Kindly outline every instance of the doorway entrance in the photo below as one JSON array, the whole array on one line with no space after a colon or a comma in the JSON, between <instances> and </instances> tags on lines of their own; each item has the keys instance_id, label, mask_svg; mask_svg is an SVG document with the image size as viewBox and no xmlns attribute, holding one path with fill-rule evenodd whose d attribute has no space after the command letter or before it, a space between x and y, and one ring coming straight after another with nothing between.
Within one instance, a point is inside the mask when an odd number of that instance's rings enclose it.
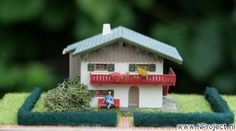
<instances>
[{"instance_id":1,"label":"doorway entrance","mask_svg":"<svg viewBox=\"0 0 236 131\"><path fill-rule=\"evenodd\" d=\"M129 107L132 107L130 108L135 107L139 107L139 88L137 86L133 86L129 88Z\"/></svg>"}]
</instances>

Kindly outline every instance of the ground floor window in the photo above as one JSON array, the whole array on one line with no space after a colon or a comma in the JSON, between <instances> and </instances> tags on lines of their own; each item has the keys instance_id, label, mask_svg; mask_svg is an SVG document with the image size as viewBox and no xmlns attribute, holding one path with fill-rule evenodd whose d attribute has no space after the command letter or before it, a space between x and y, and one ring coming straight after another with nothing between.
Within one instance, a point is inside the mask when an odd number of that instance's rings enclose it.
<instances>
[{"instance_id":1,"label":"ground floor window","mask_svg":"<svg viewBox=\"0 0 236 131\"><path fill-rule=\"evenodd\" d=\"M104 97L109 93L107 92L111 91L112 96L114 96L114 90L98 90L94 90L94 97Z\"/></svg>"}]
</instances>

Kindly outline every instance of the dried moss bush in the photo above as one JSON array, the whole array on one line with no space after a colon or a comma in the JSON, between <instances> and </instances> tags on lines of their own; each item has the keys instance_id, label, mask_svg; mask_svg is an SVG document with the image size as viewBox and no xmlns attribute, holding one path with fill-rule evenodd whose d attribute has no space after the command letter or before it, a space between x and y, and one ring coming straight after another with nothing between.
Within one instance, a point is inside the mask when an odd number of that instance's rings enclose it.
<instances>
[{"instance_id":1,"label":"dried moss bush","mask_svg":"<svg viewBox=\"0 0 236 131\"><path fill-rule=\"evenodd\" d=\"M44 100L44 106L48 108L50 112L51 111L59 112L66 111L82 111L90 109L90 102L92 97L92 93L88 90L86 85L82 84L80 84L80 80L79 77L77 77L75 78L69 79L65 81L60 84L55 88L48 91L46 96Z\"/></svg>"}]
</instances>

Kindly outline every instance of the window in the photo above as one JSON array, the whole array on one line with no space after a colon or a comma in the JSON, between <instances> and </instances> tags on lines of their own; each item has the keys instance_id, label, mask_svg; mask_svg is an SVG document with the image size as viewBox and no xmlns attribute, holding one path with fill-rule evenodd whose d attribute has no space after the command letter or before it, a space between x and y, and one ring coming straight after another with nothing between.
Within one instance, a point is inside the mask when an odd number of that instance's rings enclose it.
<instances>
[{"instance_id":1,"label":"window","mask_svg":"<svg viewBox=\"0 0 236 131\"><path fill-rule=\"evenodd\" d=\"M108 68L107 64L95 64L95 71L107 71L108 69Z\"/></svg>"},{"instance_id":2,"label":"window","mask_svg":"<svg viewBox=\"0 0 236 131\"><path fill-rule=\"evenodd\" d=\"M154 64L129 64L129 71L132 72L136 71L138 66L143 68L148 71L153 72L157 71L156 70L156 65Z\"/></svg>"},{"instance_id":3,"label":"window","mask_svg":"<svg viewBox=\"0 0 236 131\"><path fill-rule=\"evenodd\" d=\"M126 47L126 43L123 43L123 47Z\"/></svg>"},{"instance_id":4,"label":"window","mask_svg":"<svg viewBox=\"0 0 236 131\"><path fill-rule=\"evenodd\" d=\"M88 64L88 71L114 71L115 69L115 65L113 64L90 64L92 63Z\"/></svg>"},{"instance_id":5,"label":"window","mask_svg":"<svg viewBox=\"0 0 236 131\"><path fill-rule=\"evenodd\" d=\"M109 93L107 92L111 91L112 96L114 96L114 90L96 90L94 92L94 97L104 97Z\"/></svg>"},{"instance_id":6,"label":"window","mask_svg":"<svg viewBox=\"0 0 236 131\"><path fill-rule=\"evenodd\" d=\"M149 65L147 64L136 64L136 70L138 66L139 67L140 67L146 70L147 72L149 69Z\"/></svg>"}]
</instances>

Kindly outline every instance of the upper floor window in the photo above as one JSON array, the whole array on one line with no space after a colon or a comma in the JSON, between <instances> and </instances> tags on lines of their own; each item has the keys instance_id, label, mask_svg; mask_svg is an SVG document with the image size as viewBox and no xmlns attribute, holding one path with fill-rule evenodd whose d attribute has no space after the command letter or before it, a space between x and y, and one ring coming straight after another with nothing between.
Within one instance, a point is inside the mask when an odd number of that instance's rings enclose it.
<instances>
[{"instance_id":1,"label":"upper floor window","mask_svg":"<svg viewBox=\"0 0 236 131\"><path fill-rule=\"evenodd\" d=\"M108 71L108 65L106 64L95 64L95 71Z\"/></svg>"},{"instance_id":2,"label":"upper floor window","mask_svg":"<svg viewBox=\"0 0 236 131\"><path fill-rule=\"evenodd\" d=\"M155 72L156 70L156 65L154 64L129 64L129 71L134 72L137 70L137 67L140 67L146 70L151 72Z\"/></svg>"},{"instance_id":3,"label":"upper floor window","mask_svg":"<svg viewBox=\"0 0 236 131\"><path fill-rule=\"evenodd\" d=\"M88 71L114 71L115 66L113 65L115 64L93 64L89 63L88 66Z\"/></svg>"},{"instance_id":4,"label":"upper floor window","mask_svg":"<svg viewBox=\"0 0 236 131\"><path fill-rule=\"evenodd\" d=\"M149 69L149 65L147 64L136 64L136 70L139 66L140 67L148 71Z\"/></svg>"}]
</instances>

